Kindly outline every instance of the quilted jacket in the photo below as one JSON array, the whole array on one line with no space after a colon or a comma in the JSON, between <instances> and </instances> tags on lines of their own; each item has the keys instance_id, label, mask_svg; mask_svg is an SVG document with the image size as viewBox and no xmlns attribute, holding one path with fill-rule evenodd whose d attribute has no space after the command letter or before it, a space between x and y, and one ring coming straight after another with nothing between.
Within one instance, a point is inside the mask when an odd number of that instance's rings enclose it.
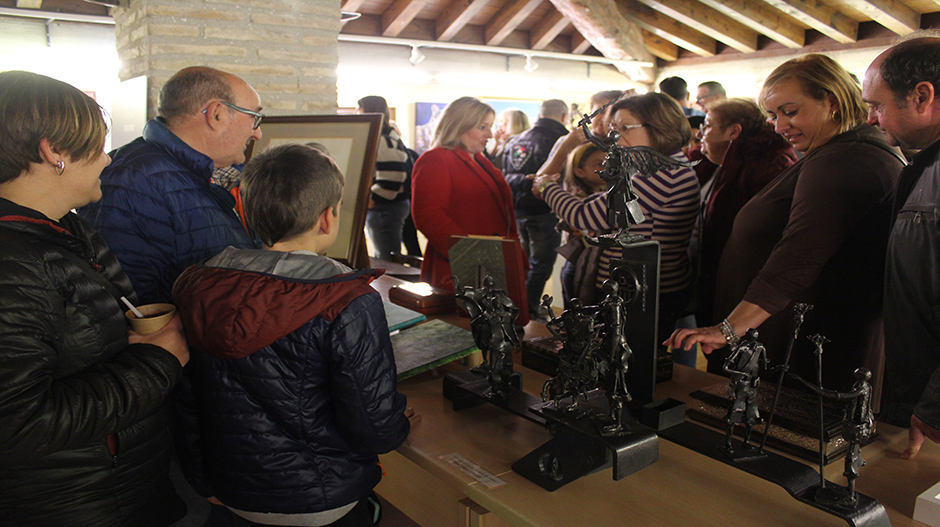
<instances>
[{"instance_id":1,"label":"quilted jacket","mask_svg":"<svg viewBox=\"0 0 940 527\"><path fill-rule=\"evenodd\" d=\"M128 345L123 309L115 298L89 274L95 269L129 299L135 299L131 285L104 242L85 221L70 213L56 223L36 212L0 198L0 332L0 524L7 526L166 526L186 512L167 476L170 448L169 428L163 403L182 370L177 359L166 350L147 344ZM69 251L89 263L86 271L63 255Z\"/></svg>"},{"instance_id":2,"label":"quilted jacket","mask_svg":"<svg viewBox=\"0 0 940 527\"><path fill-rule=\"evenodd\" d=\"M78 213L89 221L104 237L130 279L142 303L170 302L172 283L186 267L209 258L228 246L247 248L260 247L245 230L234 210L235 199L220 186L209 183L214 164L212 159L190 147L170 131L158 117L146 124L141 137L111 153L112 162L101 174L103 199L81 208Z\"/></svg>"},{"instance_id":3,"label":"quilted jacket","mask_svg":"<svg viewBox=\"0 0 940 527\"><path fill-rule=\"evenodd\" d=\"M352 271L328 258L306 253L227 249L203 265L190 267L179 278L173 290L192 349L187 375L190 390L177 390L179 416L190 416L182 424L178 446L184 471L197 490L241 511L292 514L313 513L337 508L364 498L382 477L376 455L393 450L405 440L411 425L404 416L405 397L396 390L396 371L382 300L369 284L377 271Z\"/></svg>"}]
</instances>

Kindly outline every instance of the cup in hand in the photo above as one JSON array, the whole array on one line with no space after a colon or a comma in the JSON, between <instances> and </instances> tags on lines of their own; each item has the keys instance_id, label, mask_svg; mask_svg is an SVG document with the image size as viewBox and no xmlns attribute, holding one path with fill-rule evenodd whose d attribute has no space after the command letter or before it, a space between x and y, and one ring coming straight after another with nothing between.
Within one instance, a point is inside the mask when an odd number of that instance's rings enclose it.
<instances>
[{"instance_id":1,"label":"cup in hand","mask_svg":"<svg viewBox=\"0 0 940 527\"><path fill-rule=\"evenodd\" d=\"M137 308L144 316L144 318L139 318L130 310L126 311L125 315L134 331L140 334L146 334L155 332L166 326L176 313L176 306L164 303L142 305Z\"/></svg>"}]
</instances>

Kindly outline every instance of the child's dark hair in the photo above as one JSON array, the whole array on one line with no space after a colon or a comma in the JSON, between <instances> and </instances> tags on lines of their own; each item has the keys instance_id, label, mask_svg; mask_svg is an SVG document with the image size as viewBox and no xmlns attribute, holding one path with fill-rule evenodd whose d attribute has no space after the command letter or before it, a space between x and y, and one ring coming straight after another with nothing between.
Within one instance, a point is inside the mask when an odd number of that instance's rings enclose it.
<instances>
[{"instance_id":1,"label":"child's dark hair","mask_svg":"<svg viewBox=\"0 0 940 527\"><path fill-rule=\"evenodd\" d=\"M584 143L571 151L566 160L563 183L566 190L580 197L587 197L599 191L594 188L586 181L580 178L575 175L575 168L582 168L590 156L601 149L593 143Z\"/></svg>"},{"instance_id":2,"label":"child's dark hair","mask_svg":"<svg viewBox=\"0 0 940 527\"><path fill-rule=\"evenodd\" d=\"M335 162L328 156L313 147L297 144L287 144L268 149L253 156L243 172L241 179L241 191L246 220L264 244L269 247L278 242L288 240L313 228L322 212L339 204L345 179Z\"/></svg>"}]
</instances>

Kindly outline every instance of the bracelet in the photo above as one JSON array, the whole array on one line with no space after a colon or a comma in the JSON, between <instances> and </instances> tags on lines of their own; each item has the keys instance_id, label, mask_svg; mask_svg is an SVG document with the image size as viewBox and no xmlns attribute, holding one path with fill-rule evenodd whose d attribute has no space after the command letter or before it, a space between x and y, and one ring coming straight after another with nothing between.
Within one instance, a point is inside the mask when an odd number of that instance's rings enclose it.
<instances>
[{"instance_id":1,"label":"bracelet","mask_svg":"<svg viewBox=\"0 0 940 527\"><path fill-rule=\"evenodd\" d=\"M737 346L740 341L740 339L726 317L720 324L720 330L723 336L725 337L727 344L733 348Z\"/></svg>"},{"instance_id":2,"label":"bracelet","mask_svg":"<svg viewBox=\"0 0 940 527\"><path fill-rule=\"evenodd\" d=\"M541 177L542 181L540 182L536 188L540 195L544 195L545 190L549 184L553 183L554 181L547 177Z\"/></svg>"}]
</instances>

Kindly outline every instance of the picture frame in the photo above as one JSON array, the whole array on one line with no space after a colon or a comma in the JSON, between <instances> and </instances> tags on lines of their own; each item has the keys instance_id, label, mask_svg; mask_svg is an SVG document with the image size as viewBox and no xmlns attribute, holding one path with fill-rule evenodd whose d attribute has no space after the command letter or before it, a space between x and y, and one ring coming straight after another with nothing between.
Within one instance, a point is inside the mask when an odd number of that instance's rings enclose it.
<instances>
[{"instance_id":1,"label":"picture frame","mask_svg":"<svg viewBox=\"0 0 940 527\"><path fill-rule=\"evenodd\" d=\"M262 124L262 139L251 144L246 154L246 164L253 152L260 152L267 148L293 143L321 145L336 162L345 177L345 182L340 209L339 233L333 246L327 251L326 255L357 269L369 268L370 264L365 239L365 222L375 169L378 144L381 134L383 116L379 114L356 114L352 115L322 115L266 117Z\"/></svg>"}]
</instances>

